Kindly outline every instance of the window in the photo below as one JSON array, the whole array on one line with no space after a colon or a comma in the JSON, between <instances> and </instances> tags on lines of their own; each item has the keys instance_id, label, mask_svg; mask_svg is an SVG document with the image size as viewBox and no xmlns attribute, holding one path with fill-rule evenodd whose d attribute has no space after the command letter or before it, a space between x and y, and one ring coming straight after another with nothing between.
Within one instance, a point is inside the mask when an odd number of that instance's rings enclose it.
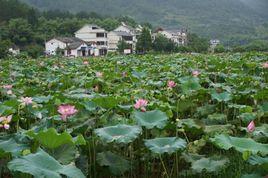
<instances>
[{"instance_id":1,"label":"window","mask_svg":"<svg viewBox=\"0 0 268 178\"><path fill-rule=\"evenodd\" d=\"M133 41L133 37L131 36L123 36L122 38L126 41Z\"/></svg>"},{"instance_id":2,"label":"window","mask_svg":"<svg viewBox=\"0 0 268 178\"><path fill-rule=\"evenodd\" d=\"M105 45L105 42L103 41L97 41L97 45Z\"/></svg>"},{"instance_id":3,"label":"window","mask_svg":"<svg viewBox=\"0 0 268 178\"><path fill-rule=\"evenodd\" d=\"M97 33L96 36L99 37L105 37L105 33Z\"/></svg>"}]
</instances>

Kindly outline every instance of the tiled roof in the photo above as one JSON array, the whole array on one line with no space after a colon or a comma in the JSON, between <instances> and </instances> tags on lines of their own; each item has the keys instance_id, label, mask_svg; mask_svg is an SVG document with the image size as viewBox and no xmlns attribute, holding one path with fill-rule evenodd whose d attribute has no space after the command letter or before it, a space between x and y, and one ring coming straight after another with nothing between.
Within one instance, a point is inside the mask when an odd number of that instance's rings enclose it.
<instances>
[{"instance_id":1,"label":"tiled roof","mask_svg":"<svg viewBox=\"0 0 268 178\"><path fill-rule=\"evenodd\" d=\"M111 32L115 33L120 36L134 36L132 35L131 34L124 31L113 31Z\"/></svg>"},{"instance_id":2,"label":"tiled roof","mask_svg":"<svg viewBox=\"0 0 268 178\"><path fill-rule=\"evenodd\" d=\"M67 43L81 42L85 42L84 41L78 38L74 37L57 37L54 39L56 39L62 42Z\"/></svg>"}]
</instances>

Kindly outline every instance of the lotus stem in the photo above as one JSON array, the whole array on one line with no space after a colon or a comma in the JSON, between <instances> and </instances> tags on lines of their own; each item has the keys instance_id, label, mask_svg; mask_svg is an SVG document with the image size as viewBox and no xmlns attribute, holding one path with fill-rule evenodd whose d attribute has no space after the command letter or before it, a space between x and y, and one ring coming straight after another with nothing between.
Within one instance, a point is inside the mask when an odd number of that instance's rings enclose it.
<instances>
[{"instance_id":1,"label":"lotus stem","mask_svg":"<svg viewBox=\"0 0 268 178\"><path fill-rule=\"evenodd\" d=\"M165 165L161 156L161 154L159 154L160 160L164 170L167 177L170 178L170 177L167 170Z\"/></svg>"}]
</instances>

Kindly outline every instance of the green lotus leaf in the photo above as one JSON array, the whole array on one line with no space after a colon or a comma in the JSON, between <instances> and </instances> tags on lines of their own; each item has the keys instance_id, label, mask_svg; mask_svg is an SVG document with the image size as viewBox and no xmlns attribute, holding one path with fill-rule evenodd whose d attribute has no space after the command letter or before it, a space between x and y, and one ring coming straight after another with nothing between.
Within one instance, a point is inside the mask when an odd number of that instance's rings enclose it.
<instances>
[{"instance_id":1,"label":"green lotus leaf","mask_svg":"<svg viewBox=\"0 0 268 178\"><path fill-rule=\"evenodd\" d=\"M153 152L153 153L160 154L166 153L171 154L179 150L183 150L185 149L187 144L185 140L180 138L172 137L165 137L161 138L158 138L145 140L145 146Z\"/></svg>"},{"instance_id":2,"label":"green lotus leaf","mask_svg":"<svg viewBox=\"0 0 268 178\"><path fill-rule=\"evenodd\" d=\"M9 153L10 153L14 156L18 156L20 155L22 151L30 147L28 145L24 143L20 143L19 141L14 138L16 137L11 137L13 138L6 139L0 138L0 150L1 148L4 152Z\"/></svg>"},{"instance_id":3,"label":"green lotus leaf","mask_svg":"<svg viewBox=\"0 0 268 178\"><path fill-rule=\"evenodd\" d=\"M211 135L224 133L227 134L231 134L233 133L232 129L234 129L234 126L230 124L226 124L228 125L209 125L205 126L204 132L207 134L210 134Z\"/></svg>"},{"instance_id":4,"label":"green lotus leaf","mask_svg":"<svg viewBox=\"0 0 268 178\"><path fill-rule=\"evenodd\" d=\"M215 111L216 106L214 105L204 105L206 106L198 107L197 110L197 114L200 116L208 116L210 114L214 113Z\"/></svg>"},{"instance_id":5,"label":"green lotus leaf","mask_svg":"<svg viewBox=\"0 0 268 178\"><path fill-rule=\"evenodd\" d=\"M151 129L155 127L162 129L163 128L166 126L168 118L166 114L164 112L157 110L152 110L154 111L141 112L135 111L134 114L134 118L137 122L138 124L147 128L147 129Z\"/></svg>"},{"instance_id":6,"label":"green lotus leaf","mask_svg":"<svg viewBox=\"0 0 268 178\"><path fill-rule=\"evenodd\" d=\"M265 117L266 116L268 115L268 102L265 102L264 104L260 106L260 111L264 113Z\"/></svg>"},{"instance_id":7,"label":"green lotus leaf","mask_svg":"<svg viewBox=\"0 0 268 178\"><path fill-rule=\"evenodd\" d=\"M8 168L12 171L16 171L24 173L30 174L37 178L41 177L48 178L61 178L63 174L64 175L71 178L83 178L85 177L81 171L77 168L73 166L69 165L66 166L61 164L48 154L42 150L40 148L37 153L26 155L28 156L23 156L19 158L14 159L8 163Z\"/></svg>"},{"instance_id":8,"label":"green lotus leaf","mask_svg":"<svg viewBox=\"0 0 268 178\"><path fill-rule=\"evenodd\" d=\"M83 103L82 103L86 110L90 112L93 111L95 111L97 106L94 102L88 101Z\"/></svg>"},{"instance_id":9,"label":"green lotus leaf","mask_svg":"<svg viewBox=\"0 0 268 178\"><path fill-rule=\"evenodd\" d=\"M134 126L119 124L120 125L106 127L97 129L96 128L95 132L102 140L108 143L113 142L120 143L124 143L126 144L131 142L138 137L139 134L141 134L142 130L139 126Z\"/></svg>"},{"instance_id":10,"label":"green lotus leaf","mask_svg":"<svg viewBox=\"0 0 268 178\"><path fill-rule=\"evenodd\" d=\"M204 122L208 125L215 125L222 124L226 124L227 116L225 114L215 113L214 114L208 115L209 116L205 119L202 119L203 121Z\"/></svg>"},{"instance_id":11,"label":"green lotus leaf","mask_svg":"<svg viewBox=\"0 0 268 178\"><path fill-rule=\"evenodd\" d=\"M262 178L264 177L258 174L252 173L254 174L245 174L240 177L242 178Z\"/></svg>"},{"instance_id":12,"label":"green lotus leaf","mask_svg":"<svg viewBox=\"0 0 268 178\"><path fill-rule=\"evenodd\" d=\"M247 124L256 119L257 115L256 113L241 113L243 114L239 115L239 117L245 125L246 124Z\"/></svg>"},{"instance_id":13,"label":"green lotus leaf","mask_svg":"<svg viewBox=\"0 0 268 178\"><path fill-rule=\"evenodd\" d=\"M177 127L182 128L186 131L188 131L194 134L200 134L198 133L202 132L203 124L200 120L190 119L182 119L181 121L180 119L177 125Z\"/></svg>"},{"instance_id":14,"label":"green lotus leaf","mask_svg":"<svg viewBox=\"0 0 268 178\"><path fill-rule=\"evenodd\" d=\"M50 128L50 129L38 132L37 134L32 131L27 132L26 134L34 138L39 141L41 145L45 147L50 149L54 149L64 144L73 144L73 140L72 136L68 133L66 132L62 132L64 133L58 134L57 132L54 128Z\"/></svg>"},{"instance_id":15,"label":"green lotus leaf","mask_svg":"<svg viewBox=\"0 0 268 178\"><path fill-rule=\"evenodd\" d=\"M51 100L53 97L49 95L47 96L39 96L33 97L33 101L35 101L37 103L48 103L50 99Z\"/></svg>"},{"instance_id":16,"label":"green lotus leaf","mask_svg":"<svg viewBox=\"0 0 268 178\"><path fill-rule=\"evenodd\" d=\"M182 77L184 78L180 78L179 80L181 84L181 88L184 94L185 93L187 94L192 92L201 88L201 85L199 83L199 79L195 77Z\"/></svg>"},{"instance_id":17,"label":"green lotus leaf","mask_svg":"<svg viewBox=\"0 0 268 178\"><path fill-rule=\"evenodd\" d=\"M54 128L50 128L50 129L42 131L35 133L32 131L27 132L26 134L35 139L36 139L47 152L61 163L63 164L67 164L74 160L75 158L76 149L75 145L85 145L86 143L82 135L78 135L77 137L73 138L72 137L69 133L65 132L58 134L56 130Z\"/></svg>"},{"instance_id":18,"label":"green lotus leaf","mask_svg":"<svg viewBox=\"0 0 268 178\"><path fill-rule=\"evenodd\" d=\"M218 157L212 157L208 158L202 158L193 162L191 167L195 172L200 173L204 170L207 172L215 172L219 171L225 167L226 167L229 162L230 161L226 158Z\"/></svg>"},{"instance_id":19,"label":"green lotus leaf","mask_svg":"<svg viewBox=\"0 0 268 178\"><path fill-rule=\"evenodd\" d=\"M253 155L249 157L248 162L252 165L263 165L261 166L265 167L266 170L268 170L268 157L261 157L257 155Z\"/></svg>"},{"instance_id":20,"label":"green lotus leaf","mask_svg":"<svg viewBox=\"0 0 268 178\"><path fill-rule=\"evenodd\" d=\"M146 72L140 71L142 72L137 71L133 71L132 74L132 76L139 79L144 78L147 76Z\"/></svg>"},{"instance_id":21,"label":"green lotus leaf","mask_svg":"<svg viewBox=\"0 0 268 178\"><path fill-rule=\"evenodd\" d=\"M97 162L98 162L100 166L108 166L110 171L114 174L117 175L121 175L130 169L130 165L129 161L126 160L120 156L117 155L109 151L105 152L99 153L97 155Z\"/></svg>"},{"instance_id":22,"label":"green lotus leaf","mask_svg":"<svg viewBox=\"0 0 268 178\"><path fill-rule=\"evenodd\" d=\"M220 148L226 150L230 150L228 149L233 148L238 151L242 153L248 151L254 154L260 153L265 155L268 154L268 144L265 144L259 143L250 138L243 138L228 136L230 135L220 134L222 135L217 135L213 138L210 139L212 143L219 147Z\"/></svg>"},{"instance_id":23,"label":"green lotus leaf","mask_svg":"<svg viewBox=\"0 0 268 178\"><path fill-rule=\"evenodd\" d=\"M1 104L0 105L0 116L5 115L10 115L16 112L16 109L12 107Z\"/></svg>"},{"instance_id":24,"label":"green lotus leaf","mask_svg":"<svg viewBox=\"0 0 268 178\"><path fill-rule=\"evenodd\" d=\"M97 105L103 108L108 109L117 107L119 103L122 100L119 98L117 98L113 96L99 96L97 97L92 99L93 102Z\"/></svg>"},{"instance_id":25,"label":"green lotus leaf","mask_svg":"<svg viewBox=\"0 0 268 178\"><path fill-rule=\"evenodd\" d=\"M211 95L213 99L217 100L219 102L226 102L231 100L232 98L231 94L227 92L219 93L218 93L215 91L213 91Z\"/></svg>"}]
</instances>

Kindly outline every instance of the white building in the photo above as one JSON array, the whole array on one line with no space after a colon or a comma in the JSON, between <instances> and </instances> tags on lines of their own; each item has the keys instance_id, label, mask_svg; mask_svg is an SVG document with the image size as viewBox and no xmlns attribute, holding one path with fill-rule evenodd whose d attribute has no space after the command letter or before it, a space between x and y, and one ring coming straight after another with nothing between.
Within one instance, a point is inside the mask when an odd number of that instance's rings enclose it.
<instances>
[{"instance_id":1,"label":"white building","mask_svg":"<svg viewBox=\"0 0 268 178\"><path fill-rule=\"evenodd\" d=\"M210 43L211 48L215 48L216 46L220 44L220 40L216 39L212 39L211 38Z\"/></svg>"},{"instance_id":2,"label":"white building","mask_svg":"<svg viewBox=\"0 0 268 178\"><path fill-rule=\"evenodd\" d=\"M124 40L128 45L129 43L129 48L128 52L130 49L131 53L135 48L135 46L134 35L130 34L132 33L126 32L127 30L125 31L112 31L108 33L108 50L111 51L116 51L118 49L118 45L120 41Z\"/></svg>"},{"instance_id":3,"label":"white building","mask_svg":"<svg viewBox=\"0 0 268 178\"><path fill-rule=\"evenodd\" d=\"M10 50L8 50L10 54L15 55L15 56L20 54L20 48L15 45L13 45L8 49Z\"/></svg>"},{"instance_id":4,"label":"white building","mask_svg":"<svg viewBox=\"0 0 268 178\"><path fill-rule=\"evenodd\" d=\"M115 32L125 32L132 35L133 37L132 42L133 40L132 44L132 48L134 52L136 48L136 45L138 37L142 31L142 27L140 25L136 28L130 27L132 26L126 25L123 21L120 26L113 30Z\"/></svg>"},{"instance_id":5,"label":"white building","mask_svg":"<svg viewBox=\"0 0 268 178\"><path fill-rule=\"evenodd\" d=\"M93 55L97 56L101 55L105 55L107 53L108 45L107 31L106 30L95 25L88 24L88 25L83 26L82 28L75 32L75 37L76 37L86 42L92 46L93 48Z\"/></svg>"},{"instance_id":6,"label":"white building","mask_svg":"<svg viewBox=\"0 0 268 178\"><path fill-rule=\"evenodd\" d=\"M55 55L59 52L63 55L67 57L78 57L87 56L91 54L92 52L92 48L84 41L80 39L73 37L58 37L50 40L45 44L46 52L45 50L46 55Z\"/></svg>"},{"instance_id":7,"label":"white building","mask_svg":"<svg viewBox=\"0 0 268 178\"><path fill-rule=\"evenodd\" d=\"M159 28L153 35L153 38L154 40L158 33L159 34L160 34L171 40L179 46L184 45L188 44L187 43L187 30L171 30Z\"/></svg>"}]
</instances>

